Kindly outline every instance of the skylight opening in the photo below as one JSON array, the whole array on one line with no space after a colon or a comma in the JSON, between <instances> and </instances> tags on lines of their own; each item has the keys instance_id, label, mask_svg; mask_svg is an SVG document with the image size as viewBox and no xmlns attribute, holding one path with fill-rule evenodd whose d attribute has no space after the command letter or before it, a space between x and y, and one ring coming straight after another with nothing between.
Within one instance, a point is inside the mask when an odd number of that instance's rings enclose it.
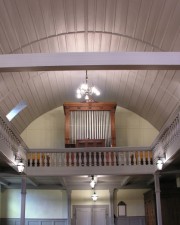
<instances>
[{"instance_id":1,"label":"skylight opening","mask_svg":"<svg viewBox=\"0 0 180 225\"><path fill-rule=\"evenodd\" d=\"M27 107L27 103L24 101L22 101L18 103L6 116L6 118L10 121L16 116L25 108Z\"/></svg>"}]
</instances>

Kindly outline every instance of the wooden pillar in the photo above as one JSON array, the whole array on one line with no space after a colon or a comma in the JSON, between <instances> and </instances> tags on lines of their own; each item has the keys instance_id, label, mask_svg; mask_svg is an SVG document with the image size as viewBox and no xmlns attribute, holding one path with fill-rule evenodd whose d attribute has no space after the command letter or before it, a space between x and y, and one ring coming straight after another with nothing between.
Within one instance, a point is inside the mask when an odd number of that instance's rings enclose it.
<instances>
[{"instance_id":1,"label":"wooden pillar","mask_svg":"<svg viewBox=\"0 0 180 225\"><path fill-rule=\"evenodd\" d=\"M113 225L114 225L114 213L115 215L114 210L115 212L114 205L114 189L110 189L109 191L110 195L110 223L108 224Z\"/></svg>"},{"instance_id":2,"label":"wooden pillar","mask_svg":"<svg viewBox=\"0 0 180 225\"><path fill-rule=\"evenodd\" d=\"M21 212L20 225L25 225L25 213L26 199L26 177L22 177L21 186Z\"/></svg>"},{"instance_id":3,"label":"wooden pillar","mask_svg":"<svg viewBox=\"0 0 180 225\"><path fill-rule=\"evenodd\" d=\"M66 224L71 225L71 193L72 191L71 190L67 190L67 204L68 210L67 208L68 212L68 223Z\"/></svg>"},{"instance_id":4,"label":"wooden pillar","mask_svg":"<svg viewBox=\"0 0 180 225\"><path fill-rule=\"evenodd\" d=\"M111 118L111 136L112 140L111 143L112 147L116 147L116 137L115 122L115 110L111 110L110 112Z\"/></svg>"},{"instance_id":5,"label":"wooden pillar","mask_svg":"<svg viewBox=\"0 0 180 225\"><path fill-rule=\"evenodd\" d=\"M66 110L65 123L65 144L70 144L70 111L68 110Z\"/></svg>"},{"instance_id":6,"label":"wooden pillar","mask_svg":"<svg viewBox=\"0 0 180 225\"><path fill-rule=\"evenodd\" d=\"M159 175L160 174L155 174L154 177L155 182L155 186L156 202L156 206L157 214L156 212L157 216L157 223L158 225L162 225L162 218L161 205L160 190Z\"/></svg>"}]
</instances>

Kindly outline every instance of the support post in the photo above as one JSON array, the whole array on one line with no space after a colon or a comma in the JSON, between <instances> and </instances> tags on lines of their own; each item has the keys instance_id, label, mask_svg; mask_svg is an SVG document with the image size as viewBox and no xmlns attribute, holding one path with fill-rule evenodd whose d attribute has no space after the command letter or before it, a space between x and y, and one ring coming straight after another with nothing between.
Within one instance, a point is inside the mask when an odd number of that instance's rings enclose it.
<instances>
[{"instance_id":1,"label":"support post","mask_svg":"<svg viewBox=\"0 0 180 225\"><path fill-rule=\"evenodd\" d=\"M110 194L110 224L113 225L114 225L114 189L111 189L109 190Z\"/></svg>"},{"instance_id":2,"label":"support post","mask_svg":"<svg viewBox=\"0 0 180 225\"><path fill-rule=\"evenodd\" d=\"M25 213L26 199L26 177L22 177L21 184L21 212L20 225L25 225Z\"/></svg>"},{"instance_id":3,"label":"support post","mask_svg":"<svg viewBox=\"0 0 180 225\"><path fill-rule=\"evenodd\" d=\"M159 175L160 174L154 174L155 186L156 202L156 206L157 214L156 212L157 216L157 221L158 225L162 225L162 218L161 205L160 190Z\"/></svg>"},{"instance_id":4,"label":"support post","mask_svg":"<svg viewBox=\"0 0 180 225\"><path fill-rule=\"evenodd\" d=\"M67 190L67 200L68 206L67 204L68 208L68 225L71 225L71 190Z\"/></svg>"},{"instance_id":5,"label":"support post","mask_svg":"<svg viewBox=\"0 0 180 225\"><path fill-rule=\"evenodd\" d=\"M3 224L1 223L1 219L2 205L1 199L2 195L2 185L0 183L0 224Z\"/></svg>"}]
</instances>

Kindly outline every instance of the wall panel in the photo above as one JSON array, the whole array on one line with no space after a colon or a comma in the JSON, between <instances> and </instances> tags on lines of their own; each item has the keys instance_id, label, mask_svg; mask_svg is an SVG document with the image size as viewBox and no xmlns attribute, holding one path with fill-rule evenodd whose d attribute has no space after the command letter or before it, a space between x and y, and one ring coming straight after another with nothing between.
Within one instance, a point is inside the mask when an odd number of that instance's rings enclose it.
<instances>
[{"instance_id":1,"label":"wall panel","mask_svg":"<svg viewBox=\"0 0 180 225\"><path fill-rule=\"evenodd\" d=\"M26 219L26 221L25 225L67 225L67 219L45 219L47 220L41 219ZM12 218L13 219L1 218L0 223L0 225L20 225L20 219Z\"/></svg>"}]
</instances>

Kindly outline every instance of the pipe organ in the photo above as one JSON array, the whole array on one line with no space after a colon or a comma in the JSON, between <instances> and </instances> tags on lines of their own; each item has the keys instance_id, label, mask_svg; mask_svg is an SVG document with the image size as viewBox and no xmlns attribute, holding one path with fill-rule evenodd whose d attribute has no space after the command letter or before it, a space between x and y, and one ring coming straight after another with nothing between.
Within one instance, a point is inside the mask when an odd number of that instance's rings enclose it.
<instances>
[{"instance_id":1,"label":"pipe organ","mask_svg":"<svg viewBox=\"0 0 180 225\"><path fill-rule=\"evenodd\" d=\"M90 147L95 147L100 146L98 147L109 146L116 146L115 127L115 117L116 103L88 102L84 102L80 103L64 103L65 123L65 146Z\"/></svg>"}]
</instances>

